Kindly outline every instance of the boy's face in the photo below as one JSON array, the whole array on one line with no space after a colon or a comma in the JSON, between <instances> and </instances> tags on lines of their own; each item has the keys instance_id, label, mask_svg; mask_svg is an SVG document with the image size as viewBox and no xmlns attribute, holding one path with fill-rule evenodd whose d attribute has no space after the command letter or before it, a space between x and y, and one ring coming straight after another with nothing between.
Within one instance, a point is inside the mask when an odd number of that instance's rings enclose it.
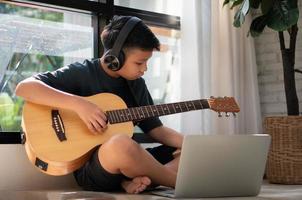
<instances>
[{"instance_id":1,"label":"boy's face","mask_svg":"<svg viewBox=\"0 0 302 200\"><path fill-rule=\"evenodd\" d=\"M116 71L117 74L128 80L134 80L144 75L144 72L147 71L147 63L148 59L152 56L153 51L141 50L143 49L136 48L132 48L134 49L129 49L125 51L126 57L125 63L119 71Z\"/></svg>"}]
</instances>

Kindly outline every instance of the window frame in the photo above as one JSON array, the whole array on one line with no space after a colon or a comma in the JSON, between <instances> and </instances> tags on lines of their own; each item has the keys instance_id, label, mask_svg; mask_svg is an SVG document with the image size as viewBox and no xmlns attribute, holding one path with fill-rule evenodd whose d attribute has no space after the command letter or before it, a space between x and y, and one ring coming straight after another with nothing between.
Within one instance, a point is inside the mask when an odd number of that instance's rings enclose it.
<instances>
[{"instance_id":1,"label":"window frame","mask_svg":"<svg viewBox=\"0 0 302 200\"><path fill-rule=\"evenodd\" d=\"M103 53L103 48L99 37L102 30L112 17L114 15L129 15L138 17L144 21L148 25L166 28L170 28L180 30L180 17L176 16L158 13L137 9L119 6L114 6L114 0L106 0L106 3L102 3L101 1L75 0L64 1L60 0L33 0L29 1L17 0L0 0L0 2L7 3L11 2L20 3L26 5L43 6L41 7L55 8L60 10L64 10L71 11L77 13L87 13L92 15L92 24L94 35L93 42L94 40L94 57L100 57ZM0 132L0 144L18 144L22 143L21 135L22 131L22 130L16 132Z\"/></svg>"}]
</instances>

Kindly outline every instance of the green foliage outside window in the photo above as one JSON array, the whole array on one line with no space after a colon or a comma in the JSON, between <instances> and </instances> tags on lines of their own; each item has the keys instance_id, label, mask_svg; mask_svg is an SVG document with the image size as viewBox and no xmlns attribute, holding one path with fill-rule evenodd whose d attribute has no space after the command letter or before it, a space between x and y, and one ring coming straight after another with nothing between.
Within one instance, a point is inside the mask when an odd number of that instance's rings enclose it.
<instances>
[{"instance_id":1,"label":"green foliage outside window","mask_svg":"<svg viewBox=\"0 0 302 200\"><path fill-rule=\"evenodd\" d=\"M17 84L22 80L36 73L46 71L51 71L63 65L64 57L62 56L49 56L41 54L27 54L23 52L14 52L8 66L0 66L0 68L5 69L3 78L0 82L0 132L3 131L7 132L20 130L22 107L24 103L22 99L15 96L14 91ZM64 14L59 12L47 11L35 8L31 8L18 6L11 4L4 3L0 3L0 14L15 15L31 18L59 22L63 21ZM0 42L0 50L3 55L8 56L5 48L1 47L1 39ZM24 55L24 58L21 63L17 70L14 68ZM34 92L33 90L28 92Z\"/></svg>"}]
</instances>

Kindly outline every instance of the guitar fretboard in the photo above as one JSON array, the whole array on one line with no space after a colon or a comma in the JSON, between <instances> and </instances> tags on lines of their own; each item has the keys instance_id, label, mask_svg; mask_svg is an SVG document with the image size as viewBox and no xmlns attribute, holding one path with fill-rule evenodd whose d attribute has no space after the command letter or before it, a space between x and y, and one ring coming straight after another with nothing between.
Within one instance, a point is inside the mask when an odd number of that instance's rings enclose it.
<instances>
[{"instance_id":1,"label":"guitar fretboard","mask_svg":"<svg viewBox=\"0 0 302 200\"><path fill-rule=\"evenodd\" d=\"M153 105L137 107L107 111L106 113L110 124L114 124L119 123L130 121L140 121L148 118L161 116L190 111L194 110L207 109L209 108L209 105L207 99L203 99L199 100L181 102L157 105Z\"/></svg>"}]
</instances>

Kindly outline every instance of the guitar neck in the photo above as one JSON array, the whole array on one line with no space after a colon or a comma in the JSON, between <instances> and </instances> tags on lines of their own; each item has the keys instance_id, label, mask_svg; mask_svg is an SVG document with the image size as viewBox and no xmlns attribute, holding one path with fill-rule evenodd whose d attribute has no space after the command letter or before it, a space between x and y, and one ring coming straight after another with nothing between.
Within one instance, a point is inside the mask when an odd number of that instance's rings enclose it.
<instances>
[{"instance_id":1,"label":"guitar neck","mask_svg":"<svg viewBox=\"0 0 302 200\"><path fill-rule=\"evenodd\" d=\"M107 111L106 113L110 124L114 124L119 123L131 121L140 121L148 118L161 116L190 111L195 110L207 109L210 107L207 99L202 99L200 100L186 101L182 102L165 104L157 105L153 105L137 107Z\"/></svg>"}]
</instances>

